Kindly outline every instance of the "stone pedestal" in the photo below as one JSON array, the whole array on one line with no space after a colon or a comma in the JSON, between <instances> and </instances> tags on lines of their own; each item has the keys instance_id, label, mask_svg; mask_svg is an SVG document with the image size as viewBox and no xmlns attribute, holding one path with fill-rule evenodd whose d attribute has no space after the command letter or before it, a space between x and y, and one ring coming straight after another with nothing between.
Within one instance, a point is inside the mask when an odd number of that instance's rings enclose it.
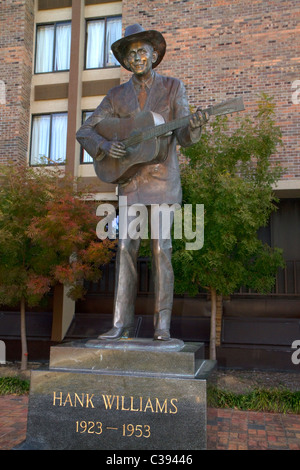
<instances>
[{"instance_id":1,"label":"stone pedestal","mask_svg":"<svg viewBox=\"0 0 300 470\"><path fill-rule=\"evenodd\" d=\"M206 377L216 362L204 360L204 347L202 343L184 343L178 340L163 342L141 339L132 339L109 342L94 340L74 342L51 348L49 370L32 370L26 441L18 449L121 450L194 450L206 448Z\"/></svg>"}]
</instances>

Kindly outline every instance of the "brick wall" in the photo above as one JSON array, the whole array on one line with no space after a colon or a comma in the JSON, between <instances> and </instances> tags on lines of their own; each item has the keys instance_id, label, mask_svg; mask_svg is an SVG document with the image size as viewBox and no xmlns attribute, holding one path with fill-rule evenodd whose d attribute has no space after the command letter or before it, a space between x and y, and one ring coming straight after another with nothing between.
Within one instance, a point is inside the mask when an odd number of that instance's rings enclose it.
<instances>
[{"instance_id":1,"label":"brick wall","mask_svg":"<svg viewBox=\"0 0 300 470\"><path fill-rule=\"evenodd\" d=\"M286 170L284 179L300 179L300 121L299 116L300 104L292 104L292 83L300 78L300 48L299 44L300 22L299 0L255 0L249 3L242 0L133 0L123 0L123 27L138 21L147 29L157 29L163 33L167 42L167 54L157 70L161 73L178 77L184 81L192 105L205 106L243 93L247 109L254 109L257 96L262 91L274 96L276 104L277 121L281 125L285 147L278 156ZM6 86L6 104L0 104L0 130L1 134L0 151L0 162L6 162L10 159L17 162L26 160L29 126L29 107L33 46L33 0L0 0L0 79ZM123 71L123 81L129 75Z\"/></svg>"},{"instance_id":2,"label":"brick wall","mask_svg":"<svg viewBox=\"0 0 300 470\"><path fill-rule=\"evenodd\" d=\"M300 121L299 116L300 104L292 104L292 82L300 79L300 9L298 0L254 0L250 2L243 0L148 0L123 0L123 27L138 22L146 29L156 29L163 33L167 42L167 50L165 58L157 69L159 73L175 76L182 79L186 86L191 104L203 106L213 102L218 102L240 94L244 94L244 102L248 109L254 108L258 93L264 92L274 97L276 104L277 121L281 125L285 147L280 153L279 157L286 170L284 178L295 179L300 177ZM123 73L123 81L128 75Z\"/></svg>"},{"instance_id":3,"label":"brick wall","mask_svg":"<svg viewBox=\"0 0 300 470\"><path fill-rule=\"evenodd\" d=\"M33 29L34 21L33 0L20 1L14 0L5 0L0 2L0 76L1 84L5 86L5 102L1 101L0 108L0 163L16 162L17 163L26 161L26 157L28 144L29 122L30 90L32 67Z\"/></svg>"}]
</instances>

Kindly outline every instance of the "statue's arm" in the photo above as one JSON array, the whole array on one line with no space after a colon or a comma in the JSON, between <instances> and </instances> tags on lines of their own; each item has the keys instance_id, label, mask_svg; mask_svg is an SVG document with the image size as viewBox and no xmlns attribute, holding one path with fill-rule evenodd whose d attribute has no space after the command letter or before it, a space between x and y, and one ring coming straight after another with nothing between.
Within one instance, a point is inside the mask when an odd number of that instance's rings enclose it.
<instances>
[{"instance_id":1,"label":"statue's arm","mask_svg":"<svg viewBox=\"0 0 300 470\"><path fill-rule=\"evenodd\" d=\"M83 124L76 133L76 137L78 141L81 145L89 154L94 160L99 161L104 157L106 153L105 150L109 142L97 132L96 129L97 124L102 120L113 115L113 111L112 106L110 99L106 96L101 103L94 112Z\"/></svg>"},{"instance_id":2,"label":"statue's arm","mask_svg":"<svg viewBox=\"0 0 300 470\"><path fill-rule=\"evenodd\" d=\"M185 126L176 130L175 134L178 141L181 146L187 147L199 141L201 136L201 125L197 126L197 119L194 119L194 126L192 123ZM173 104L174 114L173 113L174 119L184 117L190 114L190 111L186 91L183 84L180 80L174 96Z\"/></svg>"}]
</instances>

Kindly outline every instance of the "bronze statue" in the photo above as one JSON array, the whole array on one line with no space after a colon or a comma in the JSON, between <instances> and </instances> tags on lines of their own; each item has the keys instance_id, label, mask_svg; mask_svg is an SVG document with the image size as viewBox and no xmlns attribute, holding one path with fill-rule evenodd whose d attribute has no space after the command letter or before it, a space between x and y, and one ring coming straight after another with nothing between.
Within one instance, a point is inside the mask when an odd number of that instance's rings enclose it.
<instances>
[{"instance_id":1,"label":"bronze statue","mask_svg":"<svg viewBox=\"0 0 300 470\"><path fill-rule=\"evenodd\" d=\"M124 37L112 44L112 51L122 66L133 73L131 79L126 83L111 89L92 115L82 126L77 133L77 139L86 151L93 157L95 170L101 180L118 183L119 196L127 196L128 205L139 203L149 206L153 204L181 204L181 187L179 166L176 149L177 142L182 146L188 146L199 141L203 124L207 122L208 115L200 110L190 116L188 101L183 83L178 79L159 75L154 70L162 60L166 49L165 40L161 33L153 30L145 31L140 25L136 24L126 28ZM137 260L141 239L119 239L116 267L116 277L113 320L113 328L98 338L110 340L132 336L134 332L134 313L137 285ZM173 271L171 261L172 244L170 239L159 238L151 240L155 297L154 328L154 339L165 341L170 340L170 327L173 299ZM153 125L171 122L175 120L176 124L169 133L162 127L164 134L159 137L150 135L138 139L135 130L137 126L147 130ZM188 120L181 119L188 116Z\"/></svg>"}]
</instances>

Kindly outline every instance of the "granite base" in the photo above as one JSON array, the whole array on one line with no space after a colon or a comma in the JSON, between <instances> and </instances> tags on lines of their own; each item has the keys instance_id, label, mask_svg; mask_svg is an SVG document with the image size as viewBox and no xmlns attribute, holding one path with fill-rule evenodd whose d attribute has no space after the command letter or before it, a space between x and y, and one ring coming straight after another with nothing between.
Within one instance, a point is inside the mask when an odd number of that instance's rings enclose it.
<instances>
[{"instance_id":1,"label":"granite base","mask_svg":"<svg viewBox=\"0 0 300 470\"><path fill-rule=\"evenodd\" d=\"M186 344L177 351L163 350L149 351L137 345L137 349L115 348L87 346L85 342L77 342L52 348L49 369L32 371L29 401L27 432L26 440L18 449L73 450L196 450L206 448L206 376L215 365L215 361L206 361L200 357L203 353L203 345L199 343ZM109 368L109 358L112 359L113 368ZM143 369L140 365L146 362L148 366ZM127 367L125 359L129 351ZM177 360L178 370L173 367ZM150 364L149 355L152 359L152 368Z\"/></svg>"}]
</instances>

